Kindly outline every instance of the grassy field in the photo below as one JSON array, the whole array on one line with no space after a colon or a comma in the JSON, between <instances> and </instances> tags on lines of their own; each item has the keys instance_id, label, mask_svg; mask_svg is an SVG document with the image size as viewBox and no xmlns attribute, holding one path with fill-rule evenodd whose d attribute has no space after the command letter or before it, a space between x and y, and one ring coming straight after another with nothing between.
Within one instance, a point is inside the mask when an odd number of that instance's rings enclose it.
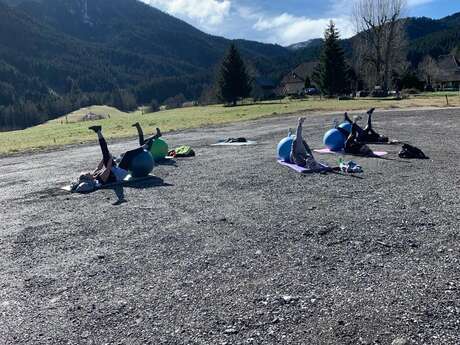
<instances>
[{"instance_id":1,"label":"grassy field","mask_svg":"<svg viewBox=\"0 0 460 345\"><path fill-rule=\"evenodd\" d=\"M341 101L334 99L285 100L259 103L234 107L225 107L221 105L176 109L147 114L143 114L139 111L131 113L124 113L112 108L104 106L96 106L81 109L67 116L25 130L0 133L0 155L6 155L24 152L37 151L72 144L81 144L94 140L94 133L87 130L88 126L97 123L103 126L105 135L108 139L135 137L136 131L131 127L132 123L139 122L147 133L152 132L155 127L160 127L164 132L185 129L256 119L262 117L292 113L300 111L346 111L366 109L373 107L380 109L391 109L417 107L446 107L446 99L444 94L434 93L421 96L414 96L405 100L382 99L361 99ZM83 116L90 111L95 114L102 115L104 119L96 121L82 121ZM456 93L449 93L449 106L460 106L460 96Z\"/></svg>"}]
</instances>

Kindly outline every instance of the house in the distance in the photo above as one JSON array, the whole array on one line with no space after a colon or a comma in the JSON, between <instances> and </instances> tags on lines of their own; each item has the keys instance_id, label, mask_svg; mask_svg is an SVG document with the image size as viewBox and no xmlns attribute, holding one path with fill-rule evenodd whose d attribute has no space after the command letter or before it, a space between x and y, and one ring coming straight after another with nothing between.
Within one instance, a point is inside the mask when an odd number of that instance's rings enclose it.
<instances>
[{"instance_id":1,"label":"house in the distance","mask_svg":"<svg viewBox=\"0 0 460 345\"><path fill-rule=\"evenodd\" d=\"M278 89L278 94L282 96L286 96L299 95L303 94L305 87L305 79L300 76L293 71L287 75L283 78Z\"/></svg>"},{"instance_id":2,"label":"house in the distance","mask_svg":"<svg viewBox=\"0 0 460 345\"><path fill-rule=\"evenodd\" d=\"M443 90L448 89L454 89L458 90L460 86L460 64L456 57L452 55L443 55L438 58L437 63L437 69L435 74L433 78L435 88Z\"/></svg>"},{"instance_id":3,"label":"house in the distance","mask_svg":"<svg viewBox=\"0 0 460 345\"><path fill-rule=\"evenodd\" d=\"M282 96L286 96L301 95L305 92L305 85L306 79L311 77L318 63L316 62L308 62L302 64L298 66L292 71L285 76L282 80L278 88L277 93Z\"/></svg>"}]
</instances>

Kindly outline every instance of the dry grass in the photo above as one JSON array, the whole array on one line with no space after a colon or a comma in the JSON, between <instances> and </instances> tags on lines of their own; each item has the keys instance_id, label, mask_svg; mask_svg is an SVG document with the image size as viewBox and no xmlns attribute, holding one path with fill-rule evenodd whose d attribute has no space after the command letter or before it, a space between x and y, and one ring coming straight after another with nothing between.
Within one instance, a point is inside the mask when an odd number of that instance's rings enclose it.
<instances>
[{"instance_id":1,"label":"dry grass","mask_svg":"<svg viewBox=\"0 0 460 345\"><path fill-rule=\"evenodd\" d=\"M446 107L446 99L444 95L434 94L427 94L402 100L384 99L361 99L340 101L336 99L325 99L313 98L305 100L288 100L265 102L235 107L225 107L218 105L168 110L144 115L139 111L131 113L124 113L112 108L104 106L96 106L82 109L61 118L25 130L0 133L0 155L6 155L21 152L35 151L72 144L85 143L94 139L94 134L87 130L88 126L96 123L103 126L105 135L108 139L133 137L137 134L130 124L140 122L146 132L152 132L156 127L160 127L164 132L185 129L235 122L251 120L268 116L279 115L303 111L307 112L318 111L346 111L366 109L373 107L381 109L393 109L419 107ZM82 121L83 116L89 112L107 117L98 121ZM456 93L450 93L449 98L449 106L460 106L460 96Z\"/></svg>"}]
</instances>

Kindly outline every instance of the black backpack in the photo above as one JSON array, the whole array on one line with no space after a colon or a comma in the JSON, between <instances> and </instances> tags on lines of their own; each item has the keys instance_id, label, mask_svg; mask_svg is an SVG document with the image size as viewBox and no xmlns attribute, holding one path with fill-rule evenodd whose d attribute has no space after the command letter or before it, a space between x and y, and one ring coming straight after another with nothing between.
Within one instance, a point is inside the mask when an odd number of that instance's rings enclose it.
<instances>
[{"instance_id":1,"label":"black backpack","mask_svg":"<svg viewBox=\"0 0 460 345\"><path fill-rule=\"evenodd\" d=\"M399 157L401 158L405 158L412 159L410 158L421 159L428 159L428 157L418 148L408 144L403 144L401 151L399 153Z\"/></svg>"}]
</instances>

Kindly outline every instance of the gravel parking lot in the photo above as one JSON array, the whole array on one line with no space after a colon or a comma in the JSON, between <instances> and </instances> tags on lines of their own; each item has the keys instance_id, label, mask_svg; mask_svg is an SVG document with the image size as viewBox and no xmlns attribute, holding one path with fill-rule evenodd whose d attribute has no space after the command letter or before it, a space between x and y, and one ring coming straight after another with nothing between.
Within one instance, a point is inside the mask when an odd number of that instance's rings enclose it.
<instances>
[{"instance_id":1,"label":"gravel parking lot","mask_svg":"<svg viewBox=\"0 0 460 345\"><path fill-rule=\"evenodd\" d=\"M460 344L460 256L459 158L460 109L375 112L375 124L382 134L414 144L430 156L430 160L402 160L397 157L400 146L377 146L389 152L388 159L355 158L366 172L358 177L334 174L302 175L276 164L275 145L296 123L297 114L220 127L176 133L164 136L171 145L190 144L197 150L197 157L158 167L153 171L157 179L125 189L128 203L112 207L115 196L109 189L88 195L73 195L61 192L58 187L72 181L82 171L92 169L100 157L99 146L70 147L65 150L0 159L0 344L393 344ZM335 115L309 114L304 135L312 147L319 148L323 134ZM258 145L243 147L210 147L217 139L242 136L258 141ZM134 146L135 140L109 145L116 154ZM318 160L337 165L337 156L317 155Z\"/></svg>"}]
</instances>

